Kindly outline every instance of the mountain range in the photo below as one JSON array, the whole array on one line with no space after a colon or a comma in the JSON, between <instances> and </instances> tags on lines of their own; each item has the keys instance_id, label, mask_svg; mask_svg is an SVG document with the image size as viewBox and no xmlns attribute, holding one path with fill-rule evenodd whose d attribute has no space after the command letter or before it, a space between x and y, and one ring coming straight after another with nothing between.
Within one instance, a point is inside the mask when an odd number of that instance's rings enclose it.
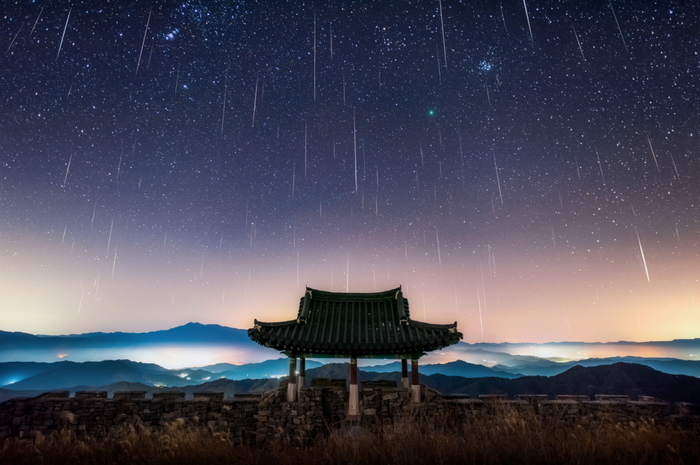
<instances>
[{"instance_id":1,"label":"mountain range","mask_svg":"<svg viewBox=\"0 0 700 465\"><path fill-rule=\"evenodd\" d=\"M63 361L51 363L25 362L12 362L0 363L0 387L15 390L37 390L68 389L76 385L101 386L117 382L132 382L158 387L180 387L197 383L202 383L217 379L235 380L277 378L284 376L288 373L289 361L283 358L264 362L243 365L219 364L209 367L170 370L155 364L149 364L124 360L110 360L95 362L79 362ZM308 368L320 367L321 363L310 360L306 363Z\"/></svg>"},{"instance_id":2,"label":"mountain range","mask_svg":"<svg viewBox=\"0 0 700 465\"><path fill-rule=\"evenodd\" d=\"M0 387L15 390L67 389L77 385L100 386L120 381L141 383L157 387L178 387L220 379L239 380L280 378L288 374L288 359L280 358L263 362L240 365L222 363L210 366L170 370L157 365L123 360L111 360L96 362L79 362L64 361L49 363L27 362L10 362L0 363ZM422 364L419 371L423 376L436 374L466 378L494 378L513 379L525 376L555 376L577 366L592 367L622 362L640 364L668 374L698 376L700 372L700 362L669 359L647 359L635 357L593 359L562 363L540 360L510 368L503 365L488 367L459 360L442 364ZM401 371L401 363L397 361L383 365L360 366L361 372L383 374ZM307 360L307 370L311 373L323 365L317 361Z\"/></svg>"},{"instance_id":3,"label":"mountain range","mask_svg":"<svg viewBox=\"0 0 700 465\"><path fill-rule=\"evenodd\" d=\"M0 331L0 362L53 362L59 360L67 360L76 362L125 359L147 363L156 363L167 368L180 368L188 366L211 366L221 362L233 362L237 365L264 361L275 357L270 350L254 343L247 337L247 330L209 324L189 323L172 329L138 333L115 332L110 334L101 332L71 335L49 336L15 332ZM458 360L499 369L505 365L509 372L528 373L523 366L531 368L538 364L545 368L554 366L558 363L575 362L586 359L618 357L632 357L696 361L700 360L700 338L683 340L640 342L616 342L600 343L580 342L520 343L460 343L426 355L422 360L428 363L441 363Z\"/></svg>"},{"instance_id":4,"label":"mountain range","mask_svg":"<svg viewBox=\"0 0 700 465\"><path fill-rule=\"evenodd\" d=\"M552 396L564 394L592 396L596 394L627 395L634 397L645 395L671 402L683 401L687 402L700 403L700 378L690 376L666 374L644 365L619 362L613 364L590 367L574 366L563 372L552 377L540 376L525 376L518 378L489 377L473 378L458 376L450 376L438 373L420 375L420 382L443 394L452 395L467 395L473 398L487 394L498 394L510 396L529 394L545 394ZM330 364L307 372L308 377L346 378L349 371L349 364ZM398 382L401 376L399 372L384 373L360 371L359 378L361 382L370 380L389 379Z\"/></svg>"},{"instance_id":5,"label":"mountain range","mask_svg":"<svg viewBox=\"0 0 700 465\"><path fill-rule=\"evenodd\" d=\"M474 398L484 394L500 394L512 397L525 394L547 394L551 396L561 394L584 395L590 396L598 394L628 395L634 398L641 395L651 396L661 400L676 402L680 401L700 403L700 379L690 376L666 374L640 364L618 362L613 364L593 367L575 366L564 372L551 377L537 376L526 376L510 379L499 377L468 378L441 374L421 374L420 382L443 394L452 395L467 395ZM117 391L145 391L150 395L155 392L178 391L191 395L195 392L223 392L227 398L243 393L264 392L279 387L279 378L237 380L221 379L200 383L166 387L160 387L139 382L121 381L103 385L99 384L64 386L55 385L50 388L41 388L26 382L22 385L10 385L0 389L0 402L16 397L32 397L50 390L67 390L74 391L89 390L106 391L111 395ZM307 379L322 377L348 380L349 363L332 363L307 370ZM121 369L121 374L138 372L156 374L162 371L128 361L98 362L103 365L96 371L104 372L115 366ZM400 372L375 372L362 370L359 375L360 382L382 379L392 380L398 384L401 376ZM63 364L58 370L51 371L54 375L68 365ZM89 365L93 370L97 366Z\"/></svg>"},{"instance_id":6,"label":"mountain range","mask_svg":"<svg viewBox=\"0 0 700 465\"><path fill-rule=\"evenodd\" d=\"M76 386L91 387L113 386L117 383L136 383L149 389L182 388L215 382L260 380L250 385L236 384L236 390L275 386L274 380L288 374L288 360L269 350L250 341L245 330L197 323L188 324L167 330L142 333L94 333L59 336L46 336L0 331L0 387L12 392L38 392L56 389L75 390ZM472 344L462 343L428 354L421 359L420 374L431 379L439 391L468 393L504 389L508 382L534 377L555 377L576 368L637 364L670 375L700 376L700 339L640 343L559 343L537 344L490 343ZM250 362L237 364L221 362L189 367L165 367L156 361L164 354L173 355L178 350L190 353L224 353ZM368 360L361 360L360 368L363 379L396 378L401 369L399 360L381 364ZM313 373L337 370L339 365L328 359L306 361L309 376L334 377ZM619 353L627 355L584 358L585 354ZM640 353L658 355L653 357L640 357ZM190 360L176 357L179 363ZM345 373L338 372L338 377L345 378ZM449 379L446 386L442 378Z\"/></svg>"}]
</instances>

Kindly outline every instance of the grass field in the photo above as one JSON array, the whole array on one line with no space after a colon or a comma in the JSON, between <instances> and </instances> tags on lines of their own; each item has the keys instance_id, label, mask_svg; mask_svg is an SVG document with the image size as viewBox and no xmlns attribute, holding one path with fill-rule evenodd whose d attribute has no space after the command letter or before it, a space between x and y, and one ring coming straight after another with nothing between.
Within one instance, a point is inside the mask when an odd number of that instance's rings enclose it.
<instances>
[{"instance_id":1,"label":"grass field","mask_svg":"<svg viewBox=\"0 0 700 465\"><path fill-rule=\"evenodd\" d=\"M484 419L471 418L452 426L439 428L415 418L398 421L393 425L367 428L348 426L332 429L327 436L310 445L301 445L291 438L283 438L273 443L255 447L234 445L227 433L216 433L205 428L188 428L176 420L156 434L146 429L125 428L103 440L76 437L72 432L58 432L49 436L31 435L27 438L12 438L1 440L0 463L8 465L21 464L251 464L270 465L303 464L315 465L328 464L509 464L700 464L700 435L697 430L689 431L655 424L649 421L623 424L609 422L590 427L573 426L558 422L545 422L512 411Z\"/></svg>"}]
</instances>

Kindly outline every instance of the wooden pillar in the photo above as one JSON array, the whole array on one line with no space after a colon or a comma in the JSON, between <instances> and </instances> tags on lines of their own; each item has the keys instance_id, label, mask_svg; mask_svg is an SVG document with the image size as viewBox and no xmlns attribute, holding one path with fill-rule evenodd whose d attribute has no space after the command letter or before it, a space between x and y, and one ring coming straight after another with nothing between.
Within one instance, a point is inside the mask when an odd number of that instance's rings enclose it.
<instances>
[{"instance_id":1,"label":"wooden pillar","mask_svg":"<svg viewBox=\"0 0 700 465\"><path fill-rule=\"evenodd\" d=\"M297 389L296 380L296 357L290 356L289 361L290 361L289 368L288 388L287 393L287 402L295 402L296 400Z\"/></svg>"},{"instance_id":2,"label":"wooden pillar","mask_svg":"<svg viewBox=\"0 0 700 465\"><path fill-rule=\"evenodd\" d=\"M412 400L415 402L421 402L420 388L418 366L418 359L413 357L412 362L411 384L412 396Z\"/></svg>"},{"instance_id":3,"label":"wooden pillar","mask_svg":"<svg viewBox=\"0 0 700 465\"><path fill-rule=\"evenodd\" d=\"M297 381L297 397L299 400L300 396L301 390L305 385L305 357L300 357L299 366L299 375Z\"/></svg>"},{"instance_id":4,"label":"wooden pillar","mask_svg":"<svg viewBox=\"0 0 700 465\"><path fill-rule=\"evenodd\" d=\"M350 390L349 394L348 415L350 417L359 415L359 396L358 383L357 362L357 358L351 358L350 365Z\"/></svg>"},{"instance_id":5,"label":"wooden pillar","mask_svg":"<svg viewBox=\"0 0 700 465\"><path fill-rule=\"evenodd\" d=\"M402 374L401 383L401 387L407 390L409 389L409 382L407 364L408 366L407 359L403 358L405 359L401 359L401 366Z\"/></svg>"}]
</instances>

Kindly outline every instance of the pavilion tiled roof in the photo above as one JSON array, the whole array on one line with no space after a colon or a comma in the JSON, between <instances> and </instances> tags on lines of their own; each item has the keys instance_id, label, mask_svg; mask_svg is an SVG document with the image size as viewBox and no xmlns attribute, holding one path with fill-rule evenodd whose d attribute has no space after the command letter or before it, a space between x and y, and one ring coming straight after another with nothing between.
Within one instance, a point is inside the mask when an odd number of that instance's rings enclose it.
<instances>
[{"instance_id":1,"label":"pavilion tiled roof","mask_svg":"<svg viewBox=\"0 0 700 465\"><path fill-rule=\"evenodd\" d=\"M248 331L249 338L264 346L282 351L291 356L322 357L403 357L420 356L423 352L437 350L456 343L463 337L457 330L457 324L434 324L417 321L410 318L408 302L403 296L400 288L374 293L335 293L308 288L300 301L299 311L296 320L268 323L255 320L255 326Z\"/></svg>"}]
</instances>

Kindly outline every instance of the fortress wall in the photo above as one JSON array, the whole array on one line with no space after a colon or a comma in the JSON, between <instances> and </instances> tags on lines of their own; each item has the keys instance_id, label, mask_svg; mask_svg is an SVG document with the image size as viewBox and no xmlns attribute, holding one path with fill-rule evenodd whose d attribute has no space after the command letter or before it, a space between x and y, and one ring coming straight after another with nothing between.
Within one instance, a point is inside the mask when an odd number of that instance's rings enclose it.
<instances>
[{"instance_id":1,"label":"fortress wall","mask_svg":"<svg viewBox=\"0 0 700 465\"><path fill-rule=\"evenodd\" d=\"M180 392L155 393L151 399L145 399L145 392L117 392L109 399L106 392L78 392L71 398L68 391L48 393L34 398L15 398L0 404L0 438L25 436L39 432L45 435L58 430L69 430L80 436L103 438L123 428L146 428L158 430L173 422L186 426L205 426L216 432L227 432L236 444L259 444L274 440L307 443L347 423L348 394L344 387L328 387L301 388L299 402L286 402L286 389L275 390L260 396L242 396L225 400L223 393L197 393L189 400ZM363 389L361 397L361 415L351 421L366 425L389 425L407 418L420 419L423 423L444 426L485 419L496 415L515 412L547 422L563 422L567 424L594 425L604 422L630 422L651 421L676 427L700 429L700 406L686 403L670 403L648 398L632 401L626 396L596 396L595 401L586 396L558 396L554 400L544 395L526 395L510 401L503 396L481 396L477 399L446 397L423 388L423 401L418 405L411 402L409 392L400 388Z\"/></svg>"},{"instance_id":2,"label":"fortress wall","mask_svg":"<svg viewBox=\"0 0 700 465\"><path fill-rule=\"evenodd\" d=\"M223 393L195 395L193 399L185 400L184 393L157 393L150 399L145 399L145 392L117 392L112 399L107 398L106 392L77 392L74 397L69 397L69 391L47 393L38 397L12 399L0 404L0 437L21 436L33 431L38 431L44 434L57 430L70 430L79 435L88 435L99 438L104 437L117 428L142 426L156 429L176 420L193 425L204 425L216 430L229 431L243 442L247 434L255 425L255 416L258 410L259 399L242 399L224 400Z\"/></svg>"}]
</instances>

